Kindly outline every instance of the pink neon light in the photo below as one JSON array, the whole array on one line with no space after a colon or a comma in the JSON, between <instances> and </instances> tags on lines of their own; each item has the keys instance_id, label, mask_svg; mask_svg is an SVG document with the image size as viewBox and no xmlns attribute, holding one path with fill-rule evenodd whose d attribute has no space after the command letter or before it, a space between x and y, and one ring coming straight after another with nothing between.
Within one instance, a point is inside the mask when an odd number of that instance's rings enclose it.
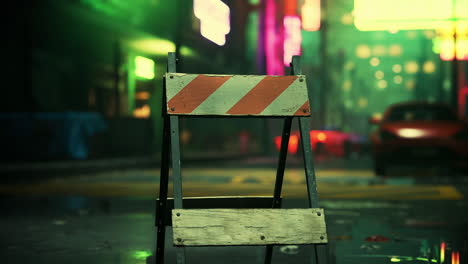
<instances>
[{"instance_id":1,"label":"pink neon light","mask_svg":"<svg viewBox=\"0 0 468 264\"><path fill-rule=\"evenodd\" d=\"M297 16L284 16L284 30L285 35L284 42L284 52L283 61L285 66L289 66L293 55L301 55L301 44L302 40L301 29L301 19Z\"/></svg>"},{"instance_id":2,"label":"pink neon light","mask_svg":"<svg viewBox=\"0 0 468 264\"><path fill-rule=\"evenodd\" d=\"M468 80L466 79L464 74L460 74L459 76L459 80L460 88L458 91L458 96L459 116L462 117L465 115L467 107L468 107L466 99L468 96ZM464 69L465 65L463 64L459 64L460 70L459 68L459 72L464 72Z\"/></svg>"},{"instance_id":3,"label":"pink neon light","mask_svg":"<svg viewBox=\"0 0 468 264\"><path fill-rule=\"evenodd\" d=\"M319 30L320 26L321 14L320 0L305 0L304 5L303 5L301 10L302 22L303 29L307 31L315 31Z\"/></svg>"},{"instance_id":4,"label":"pink neon light","mask_svg":"<svg viewBox=\"0 0 468 264\"><path fill-rule=\"evenodd\" d=\"M228 6L219 0L194 0L194 13L196 17L200 19L200 27L201 35L218 45L223 46L226 41L225 35L227 35L230 31L230 10Z\"/></svg>"},{"instance_id":5,"label":"pink neon light","mask_svg":"<svg viewBox=\"0 0 468 264\"><path fill-rule=\"evenodd\" d=\"M282 65L281 59L280 48L282 43L282 39L277 35L279 35L277 26L276 21L276 15L277 5L275 0L266 0L265 5L265 43L266 65L266 73L269 75L284 75L284 69Z\"/></svg>"}]
</instances>

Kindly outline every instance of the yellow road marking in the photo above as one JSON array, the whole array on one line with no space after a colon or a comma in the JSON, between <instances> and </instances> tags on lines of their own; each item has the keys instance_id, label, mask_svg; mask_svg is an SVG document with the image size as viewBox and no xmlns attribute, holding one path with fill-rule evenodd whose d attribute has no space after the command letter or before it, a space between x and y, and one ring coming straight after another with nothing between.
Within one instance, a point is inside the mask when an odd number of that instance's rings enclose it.
<instances>
[{"instance_id":1,"label":"yellow road marking","mask_svg":"<svg viewBox=\"0 0 468 264\"><path fill-rule=\"evenodd\" d=\"M23 185L0 185L0 194L5 195L14 195L49 196L61 195L100 197L156 197L159 189L159 184L152 182L95 182L91 183L75 182L48 182L50 183ZM372 199L395 200L458 200L463 199L463 195L453 186L449 185L400 186L390 185L346 185L325 183L318 186L319 197L322 199ZM185 196L211 196L234 195L271 195L273 192L273 186L260 183L223 183L189 182L183 185ZM306 198L306 186L302 184L285 183L283 187L283 196L293 198ZM172 190L172 186L169 186L169 190Z\"/></svg>"}]
</instances>

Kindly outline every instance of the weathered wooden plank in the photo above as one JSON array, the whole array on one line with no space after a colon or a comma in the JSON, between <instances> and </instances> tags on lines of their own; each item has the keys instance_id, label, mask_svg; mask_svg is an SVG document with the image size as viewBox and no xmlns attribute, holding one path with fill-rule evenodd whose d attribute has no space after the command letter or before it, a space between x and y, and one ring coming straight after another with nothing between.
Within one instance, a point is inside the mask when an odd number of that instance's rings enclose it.
<instances>
[{"instance_id":1,"label":"weathered wooden plank","mask_svg":"<svg viewBox=\"0 0 468 264\"><path fill-rule=\"evenodd\" d=\"M211 197L183 197L183 204L185 209L209 209L222 208L226 209L241 208L245 209L250 208L272 208L273 203L274 204L272 196L215 196ZM174 202L173 198L167 198L165 207L167 211L174 209ZM169 213L164 214L165 219L164 220L165 225L172 225L172 215ZM277 204L276 202L277 207L281 207L281 197L279 197ZM159 212L159 202L156 203L157 212ZM159 220L160 215L156 215L156 218Z\"/></svg>"},{"instance_id":2,"label":"weathered wooden plank","mask_svg":"<svg viewBox=\"0 0 468 264\"><path fill-rule=\"evenodd\" d=\"M200 74L166 73L166 84L167 113L171 115L196 115L239 116L310 116L310 108L305 75L279 76L247 75L222 75Z\"/></svg>"},{"instance_id":3,"label":"weathered wooden plank","mask_svg":"<svg viewBox=\"0 0 468 264\"><path fill-rule=\"evenodd\" d=\"M327 243L327 235L323 209L317 208L309 208L305 209L194 209L176 209L172 210L173 227L173 241L175 246L201 246L232 245L270 245L293 244L316 244Z\"/></svg>"}]
</instances>

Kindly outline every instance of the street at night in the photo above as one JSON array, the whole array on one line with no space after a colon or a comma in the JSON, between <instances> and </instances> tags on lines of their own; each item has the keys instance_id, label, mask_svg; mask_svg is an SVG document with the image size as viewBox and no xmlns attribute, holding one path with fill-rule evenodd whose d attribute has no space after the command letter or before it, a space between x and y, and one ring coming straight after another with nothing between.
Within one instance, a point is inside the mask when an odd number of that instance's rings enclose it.
<instances>
[{"instance_id":1,"label":"street at night","mask_svg":"<svg viewBox=\"0 0 468 264\"><path fill-rule=\"evenodd\" d=\"M445 245L445 259L451 259L452 253L466 254L466 219L464 215L467 210L468 176L463 174L449 175L441 168L396 168L385 178L375 177L370 168L370 158L365 157L348 160L333 158L325 158L317 161L317 181L321 208L325 208L329 242L329 263L441 263L441 245ZM130 168L71 175L55 176L45 180L1 185L2 203L2 256L10 263L146 263L146 259L154 250L155 229L154 224L154 211L159 180L159 172L157 168L134 169ZM189 163L183 171L184 196L235 196L242 195L265 196L271 195L275 172L273 158L250 158L208 166L206 162ZM260 262L264 252L262 247L241 247L221 248L208 247L187 249L188 263L240 263L254 260ZM283 208L298 208L307 207L304 172L296 156L287 160L293 165L286 168L283 196ZM311 246L286 245L274 247L274 263L304 263L311 255ZM168 260L175 258L170 235L166 239Z\"/></svg>"}]
</instances>

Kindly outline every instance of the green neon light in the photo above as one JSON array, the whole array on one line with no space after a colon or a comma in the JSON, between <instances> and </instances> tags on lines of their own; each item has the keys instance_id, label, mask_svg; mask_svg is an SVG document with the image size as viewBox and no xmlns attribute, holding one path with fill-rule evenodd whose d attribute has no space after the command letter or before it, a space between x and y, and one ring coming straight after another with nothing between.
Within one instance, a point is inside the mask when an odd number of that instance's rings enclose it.
<instances>
[{"instance_id":1,"label":"green neon light","mask_svg":"<svg viewBox=\"0 0 468 264\"><path fill-rule=\"evenodd\" d=\"M171 41L164 39L153 37L146 37L144 38L132 40L128 42L129 47L133 49L137 52L141 52L146 54L157 55L167 56L167 52L175 52L175 44Z\"/></svg>"},{"instance_id":2,"label":"green neon light","mask_svg":"<svg viewBox=\"0 0 468 264\"><path fill-rule=\"evenodd\" d=\"M197 52L191 48L190 48L186 46L181 46L180 49L180 54L184 57L197 57L199 56Z\"/></svg>"},{"instance_id":3,"label":"green neon light","mask_svg":"<svg viewBox=\"0 0 468 264\"><path fill-rule=\"evenodd\" d=\"M432 29L444 27L449 27L453 21L468 21L468 0L456 0L454 6L452 1L444 0L354 0L355 26L361 31L384 30L403 30L426 29Z\"/></svg>"},{"instance_id":4,"label":"green neon light","mask_svg":"<svg viewBox=\"0 0 468 264\"><path fill-rule=\"evenodd\" d=\"M146 79L152 79L155 77L154 68L154 61L145 57L137 56L135 58L135 75L138 77Z\"/></svg>"},{"instance_id":5,"label":"green neon light","mask_svg":"<svg viewBox=\"0 0 468 264\"><path fill-rule=\"evenodd\" d=\"M435 259L430 259L422 257L417 257L414 259L421 261L427 262L430 261L435 263L438 261Z\"/></svg>"}]
</instances>

